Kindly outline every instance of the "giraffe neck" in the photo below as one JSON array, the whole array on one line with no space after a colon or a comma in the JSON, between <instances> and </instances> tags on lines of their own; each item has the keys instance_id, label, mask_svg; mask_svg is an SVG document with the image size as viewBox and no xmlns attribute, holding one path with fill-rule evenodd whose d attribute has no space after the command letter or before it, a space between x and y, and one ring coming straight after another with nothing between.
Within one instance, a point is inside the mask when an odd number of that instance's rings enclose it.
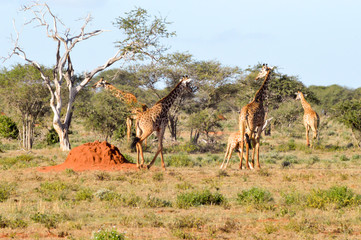
<instances>
[{"instance_id":1,"label":"giraffe neck","mask_svg":"<svg viewBox=\"0 0 361 240\"><path fill-rule=\"evenodd\" d=\"M110 84L108 84L104 86L107 91L109 91L112 95L128 104L131 104L136 102L136 98L135 97L130 99L127 98L127 93L124 92L118 89L112 85Z\"/></svg>"},{"instance_id":2,"label":"giraffe neck","mask_svg":"<svg viewBox=\"0 0 361 240\"><path fill-rule=\"evenodd\" d=\"M166 96L158 101L157 103L162 103L162 106L169 108L166 110L170 110L169 109L175 101L182 93L183 89L184 91L184 87L181 83L183 82L179 82L171 92Z\"/></svg>"},{"instance_id":3,"label":"giraffe neck","mask_svg":"<svg viewBox=\"0 0 361 240\"><path fill-rule=\"evenodd\" d=\"M303 94L300 95L300 100L303 108L305 111L311 109L312 109L310 104L306 101Z\"/></svg>"},{"instance_id":4,"label":"giraffe neck","mask_svg":"<svg viewBox=\"0 0 361 240\"><path fill-rule=\"evenodd\" d=\"M270 72L271 72L270 69L267 73L267 74L263 83L259 90L256 93L254 99L254 101L259 102L263 102L265 100L266 96L267 92L266 94L268 87L268 83L271 75Z\"/></svg>"}]
</instances>

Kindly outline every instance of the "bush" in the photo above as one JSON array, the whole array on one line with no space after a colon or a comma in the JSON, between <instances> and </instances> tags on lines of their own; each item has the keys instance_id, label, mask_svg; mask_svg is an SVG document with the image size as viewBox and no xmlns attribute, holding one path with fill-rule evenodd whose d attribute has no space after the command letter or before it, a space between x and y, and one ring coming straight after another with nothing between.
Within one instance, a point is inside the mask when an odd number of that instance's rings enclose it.
<instances>
[{"instance_id":1,"label":"bush","mask_svg":"<svg viewBox=\"0 0 361 240\"><path fill-rule=\"evenodd\" d=\"M197 218L191 215L187 215L189 216L181 216L176 218L170 225L170 227L175 229L188 228L194 228L201 229L201 227L205 225L206 221L205 219L201 218Z\"/></svg>"},{"instance_id":2,"label":"bush","mask_svg":"<svg viewBox=\"0 0 361 240\"><path fill-rule=\"evenodd\" d=\"M2 182L1 184L0 182L0 202L4 202L5 201L9 198L11 194L14 190L16 185L5 182Z\"/></svg>"},{"instance_id":3,"label":"bush","mask_svg":"<svg viewBox=\"0 0 361 240\"><path fill-rule=\"evenodd\" d=\"M91 239L98 240L125 240L125 238L123 234L119 233L115 230L114 229L112 230L100 230L94 233Z\"/></svg>"},{"instance_id":4,"label":"bush","mask_svg":"<svg viewBox=\"0 0 361 240\"><path fill-rule=\"evenodd\" d=\"M170 201L159 199L159 198L148 195L146 200L144 202L144 206L147 207L153 208L164 207L172 207L172 203Z\"/></svg>"},{"instance_id":5,"label":"bush","mask_svg":"<svg viewBox=\"0 0 361 240\"><path fill-rule=\"evenodd\" d=\"M217 192L212 194L209 190L205 190L200 192L199 191L195 191L187 193L182 193L178 195L177 194L176 206L180 208L188 208L193 206L208 205L220 205L226 201L225 197L221 194Z\"/></svg>"},{"instance_id":6,"label":"bush","mask_svg":"<svg viewBox=\"0 0 361 240\"><path fill-rule=\"evenodd\" d=\"M75 200L80 201L91 201L93 197L93 191L91 189L87 188L84 188L77 191L75 198Z\"/></svg>"},{"instance_id":7,"label":"bush","mask_svg":"<svg viewBox=\"0 0 361 240\"><path fill-rule=\"evenodd\" d=\"M58 143L59 143L59 137L57 133L53 127L48 131L48 132L46 136L46 142L48 145L52 145Z\"/></svg>"},{"instance_id":8,"label":"bush","mask_svg":"<svg viewBox=\"0 0 361 240\"><path fill-rule=\"evenodd\" d=\"M56 228L57 226L57 224L60 220L60 216L57 214L51 214L36 212L38 213L33 214L30 218L35 222L44 224L46 228L50 229L51 228Z\"/></svg>"},{"instance_id":9,"label":"bush","mask_svg":"<svg viewBox=\"0 0 361 240\"><path fill-rule=\"evenodd\" d=\"M15 122L10 118L6 116L2 115L0 117L0 135L5 138L10 138L15 139L18 137L19 133L19 131L17 127Z\"/></svg>"},{"instance_id":10,"label":"bush","mask_svg":"<svg viewBox=\"0 0 361 240\"><path fill-rule=\"evenodd\" d=\"M307 195L306 200L306 206L316 208L323 209L330 204L335 204L336 208L340 208L348 206L355 206L361 204L361 195L356 194L350 189L345 186L334 186L327 190L314 190L309 194Z\"/></svg>"},{"instance_id":11,"label":"bush","mask_svg":"<svg viewBox=\"0 0 361 240\"><path fill-rule=\"evenodd\" d=\"M241 204L245 204L243 203L249 204L253 204L255 205L264 203L272 201L273 199L270 192L260 188L254 187L248 190L243 190L241 193L237 194L237 201Z\"/></svg>"},{"instance_id":12,"label":"bush","mask_svg":"<svg viewBox=\"0 0 361 240\"><path fill-rule=\"evenodd\" d=\"M13 229L16 228L25 228L29 225L26 222L19 218L17 218L13 220L11 220L4 218L0 215L0 228L5 228L9 227Z\"/></svg>"},{"instance_id":13,"label":"bush","mask_svg":"<svg viewBox=\"0 0 361 240\"><path fill-rule=\"evenodd\" d=\"M121 199L121 195L118 193L112 191L108 189L99 189L95 194L95 196L99 198L102 201L112 201L119 200Z\"/></svg>"}]
</instances>

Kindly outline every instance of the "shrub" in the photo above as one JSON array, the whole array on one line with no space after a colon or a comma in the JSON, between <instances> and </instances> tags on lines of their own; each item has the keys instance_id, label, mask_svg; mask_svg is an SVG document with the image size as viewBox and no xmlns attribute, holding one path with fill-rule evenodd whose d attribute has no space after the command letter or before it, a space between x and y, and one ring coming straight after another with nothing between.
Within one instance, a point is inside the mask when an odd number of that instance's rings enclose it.
<instances>
[{"instance_id":1,"label":"shrub","mask_svg":"<svg viewBox=\"0 0 361 240\"><path fill-rule=\"evenodd\" d=\"M102 201L112 201L119 200L121 199L121 195L118 193L112 191L108 189L99 189L95 194L95 196L99 198Z\"/></svg>"},{"instance_id":2,"label":"shrub","mask_svg":"<svg viewBox=\"0 0 361 240\"><path fill-rule=\"evenodd\" d=\"M59 136L54 128L52 127L48 132L46 135L46 141L47 145L52 145L58 143L59 143Z\"/></svg>"},{"instance_id":3,"label":"shrub","mask_svg":"<svg viewBox=\"0 0 361 240\"><path fill-rule=\"evenodd\" d=\"M87 188L83 188L76 192L75 200L80 201L91 201L93 197L93 191L91 189Z\"/></svg>"},{"instance_id":4,"label":"shrub","mask_svg":"<svg viewBox=\"0 0 361 240\"><path fill-rule=\"evenodd\" d=\"M260 188L254 187L248 190L243 190L241 193L237 194L237 201L241 204L245 203L248 204L253 204L255 205L264 203L272 201L273 199L270 192Z\"/></svg>"},{"instance_id":5,"label":"shrub","mask_svg":"<svg viewBox=\"0 0 361 240\"><path fill-rule=\"evenodd\" d=\"M52 228L56 228L58 223L60 220L60 216L57 214L50 214L38 212L29 217L33 220L33 221L37 223L41 223L45 225L45 227L49 229Z\"/></svg>"},{"instance_id":6,"label":"shrub","mask_svg":"<svg viewBox=\"0 0 361 240\"><path fill-rule=\"evenodd\" d=\"M19 131L17 127L15 122L10 118L6 116L2 115L0 115L0 135L5 138L10 138L15 139L18 137L19 133Z\"/></svg>"},{"instance_id":7,"label":"shrub","mask_svg":"<svg viewBox=\"0 0 361 240\"><path fill-rule=\"evenodd\" d=\"M119 233L115 230L114 229L112 230L100 230L94 233L91 239L98 240L125 240L125 236L123 234Z\"/></svg>"},{"instance_id":8,"label":"shrub","mask_svg":"<svg viewBox=\"0 0 361 240\"><path fill-rule=\"evenodd\" d=\"M225 197L221 194L217 192L216 193L212 193L208 190L203 190L205 191L195 191L187 193L182 193L178 195L177 194L176 206L180 208L186 208L194 206L205 205L220 205L226 201Z\"/></svg>"},{"instance_id":9,"label":"shrub","mask_svg":"<svg viewBox=\"0 0 361 240\"><path fill-rule=\"evenodd\" d=\"M172 207L172 203L170 201L164 200L148 195L146 200L144 202L144 206L147 207L153 208L164 207Z\"/></svg>"},{"instance_id":10,"label":"shrub","mask_svg":"<svg viewBox=\"0 0 361 240\"><path fill-rule=\"evenodd\" d=\"M1 182L3 183L0 183L0 202L4 202L5 201L9 198L11 194L14 190L15 188L15 184L5 182Z\"/></svg>"},{"instance_id":11,"label":"shrub","mask_svg":"<svg viewBox=\"0 0 361 240\"><path fill-rule=\"evenodd\" d=\"M205 219L197 217L190 215L186 215L188 216L182 216L178 217L170 224L170 228L176 229L187 228L195 228L199 229L203 226L205 225L206 221Z\"/></svg>"},{"instance_id":12,"label":"shrub","mask_svg":"<svg viewBox=\"0 0 361 240\"><path fill-rule=\"evenodd\" d=\"M333 204L338 208L347 207L345 206L359 205L361 202L361 195L358 195L354 193L351 189L349 189L345 186L334 186L327 190L314 190L309 194L307 195L306 200L306 206L310 207L323 209L329 204Z\"/></svg>"}]
</instances>

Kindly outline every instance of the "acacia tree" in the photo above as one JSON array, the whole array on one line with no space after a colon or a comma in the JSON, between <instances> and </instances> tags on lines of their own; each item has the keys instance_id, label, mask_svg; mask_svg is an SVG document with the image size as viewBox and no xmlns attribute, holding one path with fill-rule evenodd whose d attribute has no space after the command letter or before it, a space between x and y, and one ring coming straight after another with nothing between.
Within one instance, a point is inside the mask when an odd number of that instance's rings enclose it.
<instances>
[{"instance_id":1,"label":"acacia tree","mask_svg":"<svg viewBox=\"0 0 361 240\"><path fill-rule=\"evenodd\" d=\"M336 105L334 110L335 112L335 116L340 122L345 124L346 126L351 128L352 132L352 134L357 143L358 147L361 148L361 98L357 99L354 99L350 101L341 102Z\"/></svg>"},{"instance_id":2,"label":"acacia tree","mask_svg":"<svg viewBox=\"0 0 361 240\"><path fill-rule=\"evenodd\" d=\"M125 38L116 42L116 53L103 64L95 68L89 72L85 72L81 77L83 80L78 84L74 75L74 67L71 60L71 53L77 44L83 41L98 35L104 32L104 30L96 30L88 32L85 30L91 20L90 14L84 19L84 23L76 35L72 35L69 28L65 27L60 20L54 15L49 6L45 3L35 3L30 5L23 7L22 12L30 13L31 18L28 24L36 24L44 27L47 37L55 41L57 45L55 52L56 61L53 68L53 76L49 77L45 74L43 69L37 61L27 56L25 51L19 45L19 32L14 43L14 48L7 58L17 55L37 68L50 93L50 104L53 114L53 126L59 136L61 150L70 150L71 146L69 140L68 133L72 118L75 99L79 92L90 82L94 75L104 70L116 62L121 61L142 60L148 57L152 59L157 59L162 52L166 50L164 46L160 44L160 39L173 36L175 32L168 32L167 27L168 23L164 18L152 17L143 8L137 8L127 13L125 17L118 17L114 25L124 32ZM68 103L64 106L61 92L61 88L67 88L68 92ZM65 80L66 86L63 85Z\"/></svg>"},{"instance_id":3,"label":"acacia tree","mask_svg":"<svg viewBox=\"0 0 361 240\"><path fill-rule=\"evenodd\" d=\"M22 126L21 137L23 148L28 150L32 148L34 136L34 125L37 119L47 112L49 108L46 103L48 99L47 89L42 82L39 72L31 65L23 65L17 64L11 71L3 70L0 74L0 84L1 88L0 92L2 96L3 100L14 113L16 115L20 115Z\"/></svg>"}]
</instances>

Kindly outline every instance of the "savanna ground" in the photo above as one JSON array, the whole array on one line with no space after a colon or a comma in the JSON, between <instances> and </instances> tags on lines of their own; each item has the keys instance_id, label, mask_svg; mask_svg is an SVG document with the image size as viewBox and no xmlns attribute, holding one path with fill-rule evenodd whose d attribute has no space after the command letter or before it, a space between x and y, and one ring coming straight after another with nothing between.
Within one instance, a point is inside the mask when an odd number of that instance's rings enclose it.
<instances>
[{"instance_id":1,"label":"savanna ground","mask_svg":"<svg viewBox=\"0 0 361 240\"><path fill-rule=\"evenodd\" d=\"M0 239L99 239L120 239L121 234L127 239L361 239L361 150L351 146L352 138L349 130L334 122L326 122L322 128L320 142L312 149L305 147L304 132L302 124L279 131L273 131L271 136L263 136L260 155L262 170L238 170L238 160L235 153L227 170L218 170L225 152L192 153L189 145L182 144L176 147L174 143L166 141L165 161L168 166L166 171L162 170L159 162L149 170L108 172L75 172L69 169L62 172L37 172L36 167L61 164L68 154L60 151L56 146L31 150L29 153L16 149L18 143L2 140L0 158ZM92 134L78 129L70 136L73 146L96 140ZM126 148L124 143L117 146L128 159L135 161L135 153ZM225 150L226 136L218 140ZM119 238L102 238L108 232ZM146 152L147 161L153 156L153 152ZM154 151L156 146L151 146L147 150Z\"/></svg>"}]
</instances>

